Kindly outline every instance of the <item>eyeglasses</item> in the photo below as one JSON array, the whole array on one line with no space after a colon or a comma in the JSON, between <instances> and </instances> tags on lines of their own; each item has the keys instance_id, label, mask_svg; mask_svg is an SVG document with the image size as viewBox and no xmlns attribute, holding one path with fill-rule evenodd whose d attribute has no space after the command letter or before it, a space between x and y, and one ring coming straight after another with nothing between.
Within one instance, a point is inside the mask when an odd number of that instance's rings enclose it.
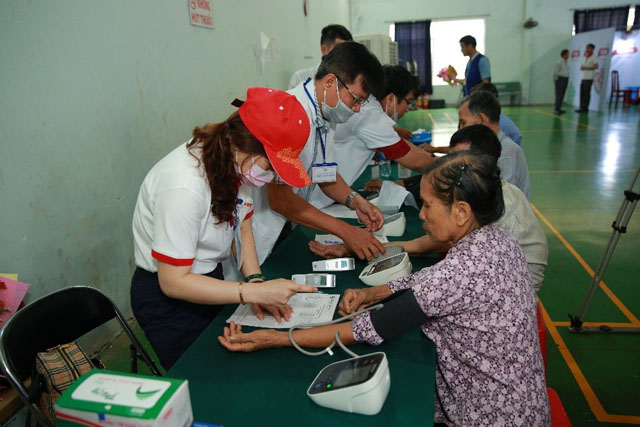
<instances>
[{"instance_id":1,"label":"eyeglasses","mask_svg":"<svg viewBox=\"0 0 640 427\"><path fill-rule=\"evenodd\" d=\"M347 86L336 74L336 78L341 85L345 88L352 97L353 99L353 106L358 105L363 106L367 104L368 103L368 99L363 99L356 96Z\"/></svg>"},{"instance_id":2,"label":"eyeglasses","mask_svg":"<svg viewBox=\"0 0 640 427\"><path fill-rule=\"evenodd\" d=\"M403 99L408 105L411 110L416 109L416 103L415 99L410 100L406 98L403 98Z\"/></svg>"}]
</instances>

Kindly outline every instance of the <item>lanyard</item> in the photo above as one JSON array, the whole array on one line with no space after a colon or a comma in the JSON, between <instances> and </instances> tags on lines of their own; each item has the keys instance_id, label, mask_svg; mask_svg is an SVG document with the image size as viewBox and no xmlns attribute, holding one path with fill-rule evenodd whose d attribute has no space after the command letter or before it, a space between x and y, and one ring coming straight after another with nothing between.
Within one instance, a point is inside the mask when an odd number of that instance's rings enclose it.
<instances>
[{"instance_id":1,"label":"lanyard","mask_svg":"<svg viewBox=\"0 0 640 427\"><path fill-rule=\"evenodd\" d=\"M310 76L305 82L303 86L306 93L309 99L314 107L316 114L316 133L320 140L323 158L323 162L326 162L325 145L324 141L320 127L326 128L324 120L320 115L319 109L310 93L307 88L307 84L312 80ZM325 137L326 137L328 130L325 130Z\"/></svg>"}]
</instances>

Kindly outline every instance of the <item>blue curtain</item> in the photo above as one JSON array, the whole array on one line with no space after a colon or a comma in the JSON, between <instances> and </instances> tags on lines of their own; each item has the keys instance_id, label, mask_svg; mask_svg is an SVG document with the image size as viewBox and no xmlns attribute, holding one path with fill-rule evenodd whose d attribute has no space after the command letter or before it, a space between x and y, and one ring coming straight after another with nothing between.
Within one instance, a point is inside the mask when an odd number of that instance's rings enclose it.
<instances>
[{"instance_id":1,"label":"blue curtain","mask_svg":"<svg viewBox=\"0 0 640 427\"><path fill-rule=\"evenodd\" d=\"M635 16L632 29L635 30L640 29L640 4L636 4L638 5L635 5Z\"/></svg>"},{"instance_id":2,"label":"blue curtain","mask_svg":"<svg viewBox=\"0 0 640 427\"><path fill-rule=\"evenodd\" d=\"M623 7L597 9L579 10L574 11L574 22L576 34L583 32L607 28L614 27L618 30L626 31L626 26L629 10L629 6Z\"/></svg>"},{"instance_id":3,"label":"blue curtain","mask_svg":"<svg viewBox=\"0 0 640 427\"><path fill-rule=\"evenodd\" d=\"M416 22L395 24L395 40L398 44L398 54L401 65L406 66L408 62L415 61L416 65L416 74L420 80L420 89L422 94L433 94L431 75L430 21L430 20ZM411 66L407 67L412 70Z\"/></svg>"}]
</instances>

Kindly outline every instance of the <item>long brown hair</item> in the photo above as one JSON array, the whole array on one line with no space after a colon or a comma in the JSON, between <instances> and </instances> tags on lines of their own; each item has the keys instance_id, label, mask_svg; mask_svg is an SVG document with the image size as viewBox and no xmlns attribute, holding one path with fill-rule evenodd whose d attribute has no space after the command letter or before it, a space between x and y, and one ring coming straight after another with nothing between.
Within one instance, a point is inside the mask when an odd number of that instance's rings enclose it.
<instances>
[{"instance_id":1,"label":"long brown hair","mask_svg":"<svg viewBox=\"0 0 640 427\"><path fill-rule=\"evenodd\" d=\"M218 219L217 224L232 220L240 184L240 175L235 171L232 146L248 154L266 156L263 146L244 125L238 113L234 112L223 123L207 124L202 127L196 127L193 132L193 138L187 145L189 151L203 166L211 192L211 212ZM201 148L200 156L193 153L195 148Z\"/></svg>"}]
</instances>

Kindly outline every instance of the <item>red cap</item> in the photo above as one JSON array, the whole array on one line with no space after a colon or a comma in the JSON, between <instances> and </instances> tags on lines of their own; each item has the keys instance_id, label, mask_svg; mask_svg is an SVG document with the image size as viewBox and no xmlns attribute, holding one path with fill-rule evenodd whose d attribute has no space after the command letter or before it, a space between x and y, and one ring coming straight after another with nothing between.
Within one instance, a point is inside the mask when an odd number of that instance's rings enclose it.
<instances>
[{"instance_id":1,"label":"red cap","mask_svg":"<svg viewBox=\"0 0 640 427\"><path fill-rule=\"evenodd\" d=\"M310 131L309 119L304 109L295 96L279 90L259 87L247 89L247 97L239 109L239 115L247 128L263 145L269 160L273 168L283 181L292 186L301 187L309 185L311 181L299 157L308 139Z\"/></svg>"}]
</instances>

